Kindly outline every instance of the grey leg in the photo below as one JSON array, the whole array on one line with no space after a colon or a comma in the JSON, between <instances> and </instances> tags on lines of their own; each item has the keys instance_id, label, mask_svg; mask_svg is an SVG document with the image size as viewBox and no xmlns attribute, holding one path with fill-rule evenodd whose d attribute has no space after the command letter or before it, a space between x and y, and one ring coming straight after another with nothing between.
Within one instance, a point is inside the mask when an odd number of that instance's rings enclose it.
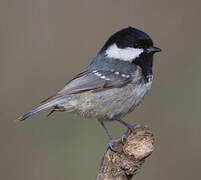
<instances>
[{"instance_id":1,"label":"grey leg","mask_svg":"<svg viewBox=\"0 0 201 180\"><path fill-rule=\"evenodd\" d=\"M109 142L109 147L114 151L115 151L113 147L113 143L115 142L115 139L106 127L104 123L101 121L99 121L102 126L106 132L110 139Z\"/></svg>"},{"instance_id":2,"label":"grey leg","mask_svg":"<svg viewBox=\"0 0 201 180\"><path fill-rule=\"evenodd\" d=\"M131 129L136 125L130 124L122 120L117 118L118 119L114 119L119 122L128 128L128 130L123 134L121 138L123 144L125 141L125 140L129 134L130 134L132 130Z\"/></svg>"},{"instance_id":3,"label":"grey leg","mask_svg":"<svg viewBox=\"0 0 201 180\"><path fill-rule=\"evenodd\" d=\"M115 120L119 122L125 126L129 129L131 129L135 126L132 124L130 124L126 122L125 121L118 118L116 119Z\"/></svg>"}]
</instances>

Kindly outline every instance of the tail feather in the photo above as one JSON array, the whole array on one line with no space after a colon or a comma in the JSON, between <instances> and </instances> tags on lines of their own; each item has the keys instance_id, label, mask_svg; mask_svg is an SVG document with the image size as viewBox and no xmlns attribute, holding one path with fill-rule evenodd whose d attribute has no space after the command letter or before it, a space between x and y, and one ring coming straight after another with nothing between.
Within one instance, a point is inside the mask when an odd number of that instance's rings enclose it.
<instances>
[{"instance_id":1,"label":"tail feather","mask_svg":"<svg viewBox=\"0 0 201 180\"><path fill-rule=\"evenodd\" d=\"M21 116L16 120L20 121L23 121L29 117L43 110L47 109L56 105L60 102L62 101L59 99L55 99L47 103L45 103L39 106L33 110Z\"/></svg>"}]
</instances>

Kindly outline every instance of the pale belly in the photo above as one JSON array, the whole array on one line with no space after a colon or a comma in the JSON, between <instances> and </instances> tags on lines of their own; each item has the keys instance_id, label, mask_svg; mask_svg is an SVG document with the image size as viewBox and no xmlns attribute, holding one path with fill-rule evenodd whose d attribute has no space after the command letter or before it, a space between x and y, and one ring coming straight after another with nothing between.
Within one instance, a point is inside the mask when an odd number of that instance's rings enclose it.
<instances>
[{"instance_id":1,"label":"pale belly","mask_svg":"<svg viewBox=\"0 0 201 180\"><path fill-rule=\"evenodd\" d=\"M72 112L82 116L86 118L91 118L101 120L112 120L116 117L122 118L123 117L130 112L134 110L136 106L138 106L151 87L151 82L145 84L144 82L138 83L135 82L134 84L128 84L128 85L121 88L116 88L103 91L94 93L90 92L91 91L87 92L70 96L66 99L66 102L63 102L61 105L63 109L69 112Z\"/></svg>"}]
</instances>

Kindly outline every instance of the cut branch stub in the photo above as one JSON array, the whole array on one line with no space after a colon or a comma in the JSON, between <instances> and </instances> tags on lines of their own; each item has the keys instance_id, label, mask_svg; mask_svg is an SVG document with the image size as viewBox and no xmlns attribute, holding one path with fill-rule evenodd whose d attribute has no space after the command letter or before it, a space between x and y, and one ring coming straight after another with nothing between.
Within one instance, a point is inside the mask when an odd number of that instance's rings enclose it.
<instances>
[{"instance_id":1,"label":"cut branch stub","mask_svg":"<svg viewBox=\"0 0 201 180\"><path fill-rule=\"evenodd\" d=\"M103 156L99 172L98 170L97 180L128 180L132 178L132 176L136 174L139 170L144 162L145 158L146 158L153 152L154 148L153 143L154 141L153 134L149 129L148 127L144 126L135 126L132 130L132 132L127 138L124 145L122 144L120 139L115 142L114 147L116 151L116 152L112 151L109 147Z\"/></svg>"}]
</instances>

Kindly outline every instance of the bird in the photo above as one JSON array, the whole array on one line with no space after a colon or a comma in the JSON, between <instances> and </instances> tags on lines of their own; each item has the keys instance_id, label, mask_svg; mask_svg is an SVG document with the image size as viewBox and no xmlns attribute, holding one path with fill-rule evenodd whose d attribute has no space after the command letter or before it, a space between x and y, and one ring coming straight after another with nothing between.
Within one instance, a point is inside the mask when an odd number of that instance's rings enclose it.
<instances>
[{"instance_id":1,"label":"bird","mask_svg":"<svg viewBox=\"0 0 201 180\"><path fill-rule=\"evenodd\" d=\"M162 50L154 45L153 41L148 34L136 28L129 26L118 31L109 37L102 48L91 62L85 69L66 84L64 88L58 91L52 96L41 102L41 104L31 111L19 117L17 121L23 121L29 117L43 110L51 109L49 115L56 111L59 112L71 112L80 116L86 119L94 119L98 121L104 129L109 137L109 146L113 151L114 149L113 145L116 139L112 135L105 125L105 122L113 121L117 121L127 127L127 131L122 136L122 144L131 131L134 125L130 124L123 120L126 115L134 110L141 103L151 87L153 79L153 73L152 69L153 65L153 55Z\"/></svg>"}]
</instances>

